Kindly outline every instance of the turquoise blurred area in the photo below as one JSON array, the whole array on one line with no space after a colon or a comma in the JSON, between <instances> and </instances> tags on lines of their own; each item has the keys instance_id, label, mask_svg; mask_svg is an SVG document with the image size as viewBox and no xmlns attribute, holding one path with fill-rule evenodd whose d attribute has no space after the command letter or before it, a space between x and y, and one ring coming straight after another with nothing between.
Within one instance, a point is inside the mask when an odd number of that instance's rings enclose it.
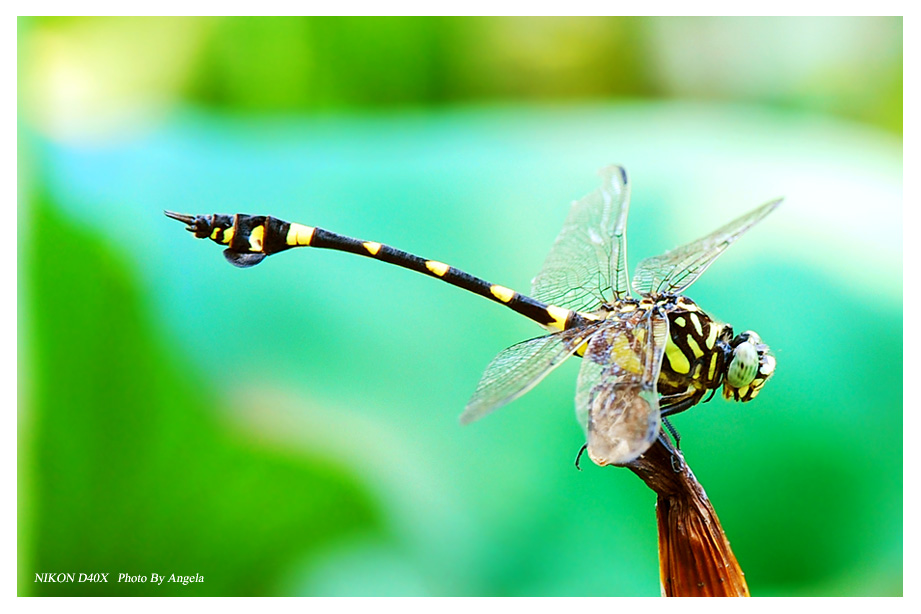
<instances>
[{"instance_id":1,"label":"turquoise blurred area","mask_svg":"<svg viewBox=\"0 0 921 614\"><path fill-rule=\"evenodd\" d=\"M777 373L754 402L740 406L717 398L675 418L684 453L717 510L754 595L900 595L902 591L902 111L885 92L870 102L837 87L838 41L861 23L852 21L664 20L639 20L206 20L21 20L19 151L19 593L39 595L382 595L463 596L659 595L654 496L631 472L572 463L584 439L572 413L578 360L567 363L527 395L470 427L457 418L494 354L543 330L500 306L414 273L343 253L294 249L247 271L228 266L216 245L194 239L161 212L265 214L395 246L527 293L573 201L597 187L599 167L620 162L632 176L629 265L701 236L778 195L785 203L715 263L687 293L706 311L742 330L755 329L776 353ZM785 84L773 98L738 66L701 48L696 57L715 66L704 95L666 70L702 31L749 56L772 29L828 35L815 43L813 67L829 86L796 87L769 65L758 74ZM901 98L901 20L866 21L864 69L882 79L895 70ZM205 576L199 584L36 584L35 573L60 571ZM143 49L132 81L114 59L98 53ZM609 58L623 59L624 78L587 79ZM488 41L503 53L459 59L471 41ZM354 49L331 68L320 60L366 37L364 56ZM173 54L154 59L165 32L174 38ZM632 42L657 52L655 61L626 52ZM236 36L251 53L230 47ZM124 77L103 88L108 73Z\"/></svg>"}]
</instances>

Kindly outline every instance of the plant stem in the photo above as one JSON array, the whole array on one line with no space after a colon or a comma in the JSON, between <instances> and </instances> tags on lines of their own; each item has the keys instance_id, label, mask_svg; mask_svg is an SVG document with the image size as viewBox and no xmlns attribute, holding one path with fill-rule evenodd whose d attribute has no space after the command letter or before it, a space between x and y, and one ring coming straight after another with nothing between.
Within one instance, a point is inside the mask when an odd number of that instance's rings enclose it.
<instances>
[{"instance_id":1,"label":"plant stem","mask_svg":"<svg viewBox=\"0 0 921 614\"><path fill-rule=\"evenodd\" d=\"M743 573L725 535L718 518L704 491L679 451L661 437L647 452L627 466L642 479L657 495L657 512L661 587L664 596L750 596Z\"/></svg>"}]
</instances>

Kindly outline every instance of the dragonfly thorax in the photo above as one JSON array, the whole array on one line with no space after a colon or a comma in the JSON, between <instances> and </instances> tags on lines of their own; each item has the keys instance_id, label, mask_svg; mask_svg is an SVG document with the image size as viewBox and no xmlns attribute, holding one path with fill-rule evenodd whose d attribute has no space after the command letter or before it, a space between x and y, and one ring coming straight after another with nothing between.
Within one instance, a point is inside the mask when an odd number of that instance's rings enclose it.
<instances>
[{"instance_id":1,"label":"dragonfly thorax","mask_svg":"<svg viewBox=\"0 0 921 614\"><path fill-rule=\"evenodd\" d=\"M723 386L723 398L746 402L754 398L774 371L775 361L769 349L753 331L747 331L736 336L731 325L717 321L701 309L689 298L682 296L646 298L639 303L638 309L650 309L654 305L665 312L669 322L669 330L658 383L658 392L663 398L663 412L669 414L683 411L699 401L707 392Z\"/></svg>"},{"instance_id":2,"label":"dragonfly thorax","mask_svg":"<svg viewBox=\"0 0 921 614\"><path fill-rule=\"evenodd\" d=\"M638 310L642 312L647 312L655 306L656 302L646 298L641 301L631 297L628 297L601 304L597 309L589 312L576 312L584 318L584 321L597 321L611 319L615 319L628 320L633 318Z\"/></svg>"}]
</instances>

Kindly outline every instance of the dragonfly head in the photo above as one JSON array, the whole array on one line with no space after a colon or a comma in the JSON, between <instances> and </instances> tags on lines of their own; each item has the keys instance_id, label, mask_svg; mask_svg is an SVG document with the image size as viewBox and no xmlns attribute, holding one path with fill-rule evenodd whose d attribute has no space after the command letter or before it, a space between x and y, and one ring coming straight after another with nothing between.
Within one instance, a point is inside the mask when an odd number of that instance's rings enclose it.
<instances>
[{"instance_id":1,"label":"dragonfly head","mask_svg":"<svg viewBox=\"0 0 921 614\"><path fill-rule=\"evenodd\" d=\"M730 343L731 352L723 383L723 398L746 402L754 398L774 372L776 361L768 346L762 342L760 336L753 331L747 331L736 336Z\"/></svg>"}]
</instances>

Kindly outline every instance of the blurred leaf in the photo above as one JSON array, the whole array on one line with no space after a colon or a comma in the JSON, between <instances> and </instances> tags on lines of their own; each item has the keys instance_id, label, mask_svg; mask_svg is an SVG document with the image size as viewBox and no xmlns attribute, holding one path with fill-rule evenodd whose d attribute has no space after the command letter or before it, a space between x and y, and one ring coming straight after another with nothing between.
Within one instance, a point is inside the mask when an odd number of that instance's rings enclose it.
<instances>
[{"instance_id":1,"label":"blurred leaf","mask_svg":"<svg viewBox=\"0 0 921 614\"><path fill-rule=\"evenodd\" d=\"M201 60L197 80L191 84L191 96L211 104L245 110L290 111L305 107L411 104L438 97L443 71L440 49L444 46L442 20L435 18L390 17L386 18L330 17L312 18L264 17L260 18L225 18L212 21L213 31Z\"/></svg>"},{"instance_id":2,"label":"blurred leaf","mask_svg":"<svg viewBox=\"0 0 921 614\"><path fill-rule=\"evenodd\" d=\"M19 505L32 508L31 526L19 546L29 552L20 569L20 594L65 595L271 595L281 571L296 559L299 563L346 536L382 530L378 511L358 481L320 460L271 450L249 439L245 433L229 431L209 411L217 392L200 386L195 374L155 338L130 271L95 235L64 220L46 199L34 211L33 239L23 248L29 300L30 403L20 455L20 470L30 489ZM109 583L35 584L33 575L46 572L109 572ZM203 584L118 584L118 573L152 574L203 575ZM201 343L213 343L214 333L204 321Z\"/></svg>"},{"instance_id":3,"label":"blurred leaf","mask_svg":"<svg viewBox=\"0 0 921 614\"><path fill-rule=\"evenodd\" d=\"M900 134L902 122L902 17L608 17L277 17L91 18L20 18L19 53L22 111L47 134L66 139L108 136L157 122L172 108L191 103L237 112L287 113L313 109L412 107L456 102L593 100L622 102L639 99L706 100L753 104L770 108L807 110L862 121Z\"/></svg>"}]
</instances>

